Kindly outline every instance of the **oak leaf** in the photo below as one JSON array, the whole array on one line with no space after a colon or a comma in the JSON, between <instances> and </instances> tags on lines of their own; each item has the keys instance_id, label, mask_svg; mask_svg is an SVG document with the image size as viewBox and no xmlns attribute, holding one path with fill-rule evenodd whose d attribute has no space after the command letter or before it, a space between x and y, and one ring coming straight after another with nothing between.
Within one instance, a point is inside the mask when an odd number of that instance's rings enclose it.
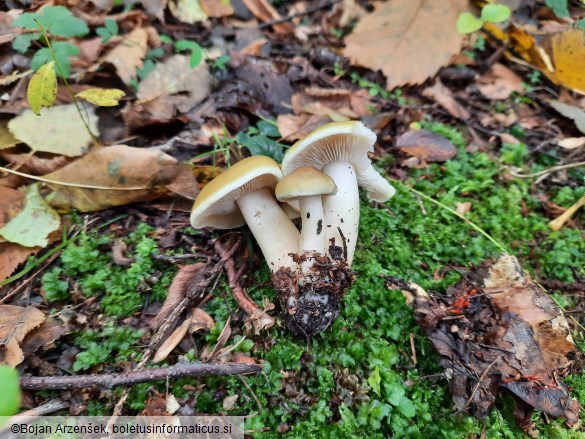
<instances>
[{"instance_id":1,"label":"oak leaf","mask_svg":"<svg viewBox=\"0 0 585 439\"><path fill-rule=\"evenodd\" d=\"M466 9L467 0L448 0L439 2L432 0L394 0L379 4L373 12L362 18L353 31L347 38L344 54L351 59L352 63L376 70L380 69L386 76L388 90L407 84L419 84L435 74L439 68L447 64L452 56L460 51L462 39L456 28L457 17Z\"/></svg>"}]
</instances>

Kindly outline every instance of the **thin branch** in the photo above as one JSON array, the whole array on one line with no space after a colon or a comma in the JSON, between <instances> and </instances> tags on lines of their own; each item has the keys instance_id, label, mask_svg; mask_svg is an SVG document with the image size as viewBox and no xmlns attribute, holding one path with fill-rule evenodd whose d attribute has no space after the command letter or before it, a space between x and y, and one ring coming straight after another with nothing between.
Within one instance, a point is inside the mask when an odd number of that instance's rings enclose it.
<instances>
[{"instance_id":1,"label":"thin branch","mask_svg":"<svg viewBox=\"0 0 585 439\"><path fill-rule=\"evenodd\" d=\"M508 170L512 176L519 178L532 178L551 173L566 169L581 167L585 166L585 162L578 162L564 165L555 166L539 172L528 174L517 173L508 168Z\"/></svg>"},{"instance_id":2,"label":"thin branch","mask_svg":"<svg viewBox=\"0 0 585 439\"><path fill-rule=\"evenodd\" d=\"M340 2L342 0L333 0L318 6L308 9L304 11L292 14L288 16L277 19L271 20L258 25L258 28L261 29L277 24L283 23L292 20L292 19L304 16L309 15L322 9L326 9L327 7L332 6Z\"/></svg>"},{"instance_id":3,"label":"thin branch","mask_svg":"<svg viewBox=\"0 0 585 439\"><path fill-rule=\"evenodd\" d=\"M90 388L95 389L110 389L114 387L134 385L140 383L189 377L235 375L256 373L262 371L262 366L256 364L234 363L217 363L213 364L200 362L182 363L171 366L125 373L85 375L57 377L53 376L43 377L30 377L24 376L20 378L21 388L25 390L66 390Z\"/></svg>"}]
</instances>

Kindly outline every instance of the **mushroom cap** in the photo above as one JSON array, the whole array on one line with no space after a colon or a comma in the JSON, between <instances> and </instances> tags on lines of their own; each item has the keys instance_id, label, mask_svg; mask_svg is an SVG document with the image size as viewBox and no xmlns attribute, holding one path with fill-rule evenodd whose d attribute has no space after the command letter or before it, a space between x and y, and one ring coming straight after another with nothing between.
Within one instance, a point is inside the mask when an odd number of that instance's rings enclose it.
<instances>
[{"instance_id":1,"label":"mushroom cap","mask_svg":"<svg viewBox=\"0 0 585 439\"><path fill-rule=\"evenodd\" d=\"M367 152L373 152L373 147L376 141L376 134L359 121L344 121L325 124L294 144L286 153L281 165L283 172L285 176L303 166L309 166L319 170L329 163L344 161L350 163L354 166L359 186L367 187L369 198L379 201L385 201L393 195L395 191L390 184L371 167L371 161L368 156Z\"/></svg>"},{"instance_id":2,"label":"mushroom cap","mask_svg":"<svg viewBox=\"0 0 585 439\"><path fill-rule=\"evenodd\" d=\"M245 220L241 213L236 201L246 194L267 187L273 189L282 177L282 172L278 164L271 158L263 156L252 156L237 163L216 177L203 188L196 199L191 212L190 219L192 227L199 228L208 226L220 229L226 229L239 227L245 224Z\"/></svg>"},{"instance_id":3,"label":"mushroom cap","mask_svg":"<svg viewBox=\"0 0 585 439\"><path fill-rule=\"evenodd\" d=\"M309 196L334 195L337 191L337 187L333 179L326 174L314 168L308 166L304 166L296 169L281 180L277 185L275 189L276 198L280 201L291 201L303 197Z\"/></svg>"}]
</instances>

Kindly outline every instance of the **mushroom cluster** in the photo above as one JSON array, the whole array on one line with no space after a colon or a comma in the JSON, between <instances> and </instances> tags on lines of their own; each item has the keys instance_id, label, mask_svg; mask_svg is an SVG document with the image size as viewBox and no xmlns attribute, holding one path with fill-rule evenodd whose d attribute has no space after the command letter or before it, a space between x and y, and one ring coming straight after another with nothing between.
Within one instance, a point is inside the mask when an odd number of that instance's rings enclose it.
<instances>
[{"instance_id":1,"label":"mushroom cluster","mask_svg":"<svg viewBox=\"0 0 585 439\"><path fill-rule=\"evenodd\" d=\"M221 174L204 187L195 202L190 218L193 228L212 227L223 229L238 227L246 223L255 237L272 273L273 282L282 311L284 323L293 334L303 337L309 337L326 329L338 316L342 297L352 280L350 268L356 246L359 217L359 197L358 186L365 188L371 200L383 202L393 196L395 190L372 166L367 154L372 151L377 136L360 122L348 121L324 125L293 145L287 152L280 167L271 157L255 156L242 160ZM300 211L301 232L294 224L289 215L293 210ZM278 202L290 204L294 210Z\"/></svg>"}]
</instances>

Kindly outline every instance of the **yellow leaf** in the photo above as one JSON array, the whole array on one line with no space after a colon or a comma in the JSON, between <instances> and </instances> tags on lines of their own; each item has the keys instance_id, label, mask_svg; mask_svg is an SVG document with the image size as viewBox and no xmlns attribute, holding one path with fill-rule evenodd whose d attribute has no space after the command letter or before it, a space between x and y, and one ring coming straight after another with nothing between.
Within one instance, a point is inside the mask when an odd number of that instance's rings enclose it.
<instances>
[{"instance_id":1,"label":"yellow leaf","mask_svg":"<svg viewBox=\"0 0 585 439\"><path fill-rule=\"evenodd\" d=\"M122 90L116 89L101 89L95 88L93 89L88 89L81 92L76 95L78 97L98 106L117 106L119 103L119 99L126 95Z\"/></svg>"},{"instance_id":2,"label":"yellow leaf","mask_svg":"<svg viewBox=\"0 0 585 439\"><path fill-rule=\"evenodd\" d=\"M38 117L40 114L40 109L43 107L49 107L55 102L57 91L57 80L53 61L42 66L33 76L30 81L27 92L27 97L32 110Z\"/></svg>"},{"instance_id":3,"label":"yellow leaf","mask_svg":"<svg viewBox=\"0 0 585 439\"><path fill-rule=\"evenodd\" d=\"M91 138L74 104L50 107L42 109L40 116L35 116L31 110L26 110L8 123L8 128L15 138L26 144L33 150L53 153L72 157L81 155L86 152L91 141ZM89 118L89 127L94 134L98 135L98 118L95 114L94 108L89 108L82 113Z\"/></svg>"},{"instance_id":4,"label":"yellow leaf","mask_svg":"<svg viewBox=\"0 0 585 439\"><path fill-rule=\"evenodd\" d=\"M352 33L347 37L344 55L350 58L353 63L376 70L381 69L387 78L387 86L388 90L407 84L419 84L435 74L439 68L447 64L453 55L459 53L463 36L458 34L456 25L459 14L466 10L467 0L394 0L390 2L379 3L375 10L361 19Z\"/></svg>"},{"instance_id":5,"label":"yellow leaf","mask_svg":"<svg viewBox=\"0 0 585 439\"><path fill-rule=\"evenodd\" d=\"M585 70L585 44L583 31L579 29L569 29L569 30L550 36L550 42L552 54L552 61L554 65L554 71L548 76L556 82L566 87L580 92L585 94L585 75L582 74Z\"/></svg>"}]
</instances>

